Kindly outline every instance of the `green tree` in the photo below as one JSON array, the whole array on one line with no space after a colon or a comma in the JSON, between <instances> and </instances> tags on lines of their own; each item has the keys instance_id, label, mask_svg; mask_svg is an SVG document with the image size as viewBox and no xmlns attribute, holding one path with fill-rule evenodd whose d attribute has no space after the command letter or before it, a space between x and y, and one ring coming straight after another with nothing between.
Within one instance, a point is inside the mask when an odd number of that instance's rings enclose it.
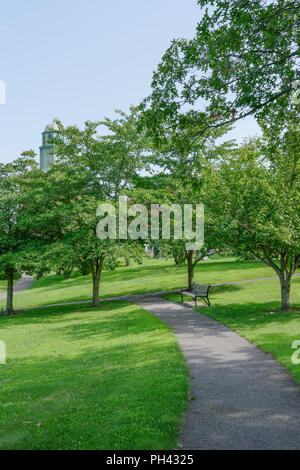
<instances>
[{"instance_id":1,"label":"green tree","mask_svg":"<svg viewBox=\"0 0 300 470\"><path fill-rule=\"evenodd\" d=\"M134 179L140 170L146 166L144 155L146 142L144 137L137 132L137 119L132 108L132 114L128 115L118 110L120 118L113 120L107 119L95 122L87 121L83 129L73 126L64 127L60 120L56 121L58 129L53 140L55 147L56 162L55 167L70 177L73 183L73 192L80 193L83 189L85 194L95 195L102 200L116 198L125 189L132 184ZM100 127L102 135L97 134Z\"/></svg>"},{"instance_id":2,"label":"green tree","mask_svg":"<svg viewBox=\"0 0 300 470\"><path fill-rule=\"evenodd\" d=\"M57 268L61 270L61 259L67 268L84 264L92 274L93 284L93 305L98 307L101 276L103 269L114 269L120 257L127 255L129 241L121 241L108 238L104 240L97 239L96 230L99 219L96 215L97 208L100 204L109 202L117 208L117 200L122 191L131 185L135 176L142 166L142 141L139 143L135 131L135 118L122 114L120 119L114 121L106 120L102 122L110 131L109 135L98 136L97 132L100 122L86 122L84 129L80 129L76 126L64 127L61 122L57 121L58 129L53 140L55 147L56 162L46 176L48 188L47 193L48 202L45 211L52 223L58 228L59 232L49 255L49 260L56 263Z\"/></svg>"},{"instance_id":3,"label":"green tree","mask_svg":"<svg viewBox=\"0 0 300 470\"><path fill-rule=\"evenodd\" d=\"M36 266L38 260L37 256L42 245L38 243L32 237L32 232L38 228L32 226L30 231L25 222L29 217L31 209L25 202L26 186L23 181L33 172L38 172L34 151L23 152L22 156L11 163L5 164L0 164L0 270L4 272L8 281L6 307L5 313L9 315L14 312L13 303L13 288L14 278L20 276L22 272L31 273Z\"/></svg>"},{"instance_id":4,"label":"green tree","mask_svg":"<svg viewBox=\"0 0 300 470\"><path fill-rule=\"evenodd\" d=\"M78 196L68 207L67 216L63 223L61 240L59 241L60 251L62 251L67 259L83 259L87 264L92 275L93 290L92 301L92 306L99 306L99 298L101 277L103 270L113 270L118 264L119 259L122 254L122 246L118 240L110 239L100 240L96 235L96 229L99 219L96 215L97 207L101 204L99 200L91 196L82 198Z\"/></svg>"},{"instance_id":5,"label":"green tree","mask_svg":"<svg viewBox=\"0 0 300 470\"><path fill-rule=\"evenodd\" d=\"M286 0L267 1L263 0L198 0L199 6L203 8L201 17L193 40L175 39L164 55L153 76L151 96L144 103L146 121L155 136L164 135L164 127L184 129L195 138L205 138L214 134L217 129L251 115L259 119L268 119L282 118L290 104L296 81L299 77L300 36L299 31L300 7L298 1Z\"/></svg>"},{"instance_id":6,"label":"green tree","mask_svg":"<svg viewBox=\"0 0 300 470\"><path fill-rule=\"evenodd\" d=\"M178 239L175 236L174 226L176 222L174 212L170 211L170 238L167 239L163 238L163 217L159 218L159 239L150 241L150 247L155 247L159 249L161 256L166 258L173 257L176 264L181 264L187 261L187 276L188 286L193 287L195 267L203 258L211 256L219 250L223 243L216 235L214 220L207 213L204 218L204 244L201 249L193 250L187 248L186 244L190 241L184 238L184 204L191 204L194 208L196 204L202 204L201 196L196 186L194 187L191 183L183 182L182 179L172 176L158 174L151 177L146 177L143 185L142 177L139 180L139 184L137 188L128 193L132 203L138 203L147 205L149 217L149 231L151 228L151 205L156 205L161 207L165 204L170 207L173 204L180 205L182 214L182 238ZM195 220L193 220L193 228L195 231ZM158 189L155 189L157 182L159 185Z\"/></svg>"},{"instance_id":7,"label":"green tree","mask_svg":"<svg viewBox=\"0 0 300 470\"><path fill-rule=\"evenodd\" d=\"M274 269L280 280L282 305L284 311L290 309L290 288L292 276L300 262L300 206L299 191L300 187L299 170L300 146L299 127L291 126L282 135L280 144L275 150L272 141L251 140L240 147L236 154L208 167L199 177L199 183L202 187L203 199L207 208L214 215L217 238L239 255L250 253L254 258L262 261Z\"/></svg>"}]
</instances>

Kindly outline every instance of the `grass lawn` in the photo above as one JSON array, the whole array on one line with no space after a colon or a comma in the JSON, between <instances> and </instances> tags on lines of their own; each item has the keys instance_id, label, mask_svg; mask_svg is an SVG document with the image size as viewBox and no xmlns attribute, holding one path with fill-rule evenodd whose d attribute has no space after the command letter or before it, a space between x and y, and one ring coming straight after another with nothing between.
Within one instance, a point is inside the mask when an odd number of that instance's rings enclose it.
<instances>
[{"instance_id":1,"label":"grass lawn","mask_svg":"<svg viewBox=\"0 0 300 470\"><path fill-rule=\"evenodd\" d=\"M130 267L121 267L112 272L103 272L100 290L101 297L111 297L115 296L172 289L187 286L187 266L175 267L173 260L145 260L143 265L134 265ZM31 288L15 297L15 307L22 307L83 300L90 300L92 296L92 285L91 276L80 276L75 272L71 279L66 280L61 276L50 275L35 281ZM237 261L231 257L224 257L216 256L206 262L198 263L195 276L195 281L203 284L224 282L274 276L274 271L262 263ZM4 306L4 301L0 302L0 308Z\"/></svg>"},{"instance_id":2,"label":"grass lawn","mask_svg":"<svg viewBox=\"0 0 300 470\"><path fill-rule=\"evenodd\" d=\"M20 315L0 318L0 339L7 344L7 364L1 366L0 386L0 449L175 449L182 416L187 404L188 388L188 372L176 339L171 330L158 319L140 308L125 302L106 302L98 310L86 305L67 306L27 311ZM217 319L277 358L300 383L300 366L291 364L292 342L300 339L300 312L269 314L280 306L279 280L266 280L244 284L215 287L211 292L212 308L197 308L202 313ZM186 285L186 266L175 267L172 261L146 260L143 266L123 267L103 275L101 293L103 297L176 288ZM91 299L91 277L76 274L70 280L64 280L62 276L48 276L35 282L31 288L15 297L15 306L25 306ZM229 257L216 257L198 265L195 282L215 283L272 276L274 271L258 262L241 262ZM294 306L300 307L300 277L293 278L291 299ZM173 301L179 301L179 295L167 295Z\"/></svg>"},{"instance_id":3,"label":"grass lawn","mask_svg":"<svg viewBox=\"0 0 300 470\"><path fill-rule=\"evenodd\" d=\"M186 407L188 392L188 374L184 359L172 331L158 319L140 308L125 302L104 302L100 310L85 306L68 306L29 311L13 317L3 317L0 321L0 339L7 344L7 365L1 365L0 388L0 449L171 449L175 447L183 413Z\"/></svg>"},{"instance_id":4,"label":"grass lawn","mask_svg":"<svg viewBox=\"0 0 300 470\"><path fill-rule=\"evenodd\" d=\"M300 340L300 312L282 313L274 310L280 308L280 297L279 280L266 280L245 284L216 287L211 291L210 299L213 307L207 308L198 307L198 311L219 321L231 328L258 346L263 350L271 354L290 371L296 380L300 383L300 365L292 364L291 357L294 351L291 347L293 341ZM292 282L291 296L293 307L300 307L300 277L295 277ZM180 302L180 295L167 295L166 297L174 301ZM187 301L192 300L187 297ZM270 311L275 313L270 315Z\"/></svg>"}]
</instances>

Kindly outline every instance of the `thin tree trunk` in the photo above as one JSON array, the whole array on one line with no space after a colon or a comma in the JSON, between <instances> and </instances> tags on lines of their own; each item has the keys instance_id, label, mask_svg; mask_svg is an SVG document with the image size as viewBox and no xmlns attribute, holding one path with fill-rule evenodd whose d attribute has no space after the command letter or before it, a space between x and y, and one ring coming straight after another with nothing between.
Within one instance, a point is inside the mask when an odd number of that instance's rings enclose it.
<instances>
[{"instance_id":1,"label":"thin tree trunk","mask_svg":"<svg viewBox=\"0 0 300 470\"><path fill-rule=\"evenodd\" d=\"M126 267L129 267L131 264L130 258L125 257L127 258L125 258Z\"/></svg>"},{"instance_id":2,"label":"thin tree trunk","mask_svg":"<svg viewBox=\"0 0 300 470\"><path fill-rule=\"evenodd\" d=\"M186 256L188 265L188 287L191 288L192 288L194 281L194 271L193 256L193 252L194 251L190 250L186 252Z\"/></svg>"},{"instance_id":3,"label":"thin tree trunk","mask_svg":"<svg viewBox=\"0 0 300 470\"><path fill-rule=\"evenodd\" d=\"M99 300L100 282L103 264L104 258L103 254L98 260L97 258L93 271L92 269L93 281L93 294L92 305L95 307L99 307Z\"/></svg>"},{"instance_id":4,"label":"thin tree trunk","mask_svg":"<svg viewBox=\"0 0 300 470\"><path fill-rule=\"evenodd\" d=\"M6 304L6 315L10 315L13 314L13 287L14 275L13 270L12 270L8 272L7 295Z\"/></svg>"},{"instance_id":5,"label":"thin tree trunk","mask_svg":"<svg viewBox=\"0 0 300 470\"><path fill-rule=\"evenodd\" d=\"M100 306L99 305L99 297L100 283L100 279L99 274L94 277L93 275L93 294L92 305L96 307Z\"/></svg>"},{"instance_id":6,"label":"thin tree trunk","mask_svg":"<svg viewBox=\"0 0 300 470\"><path fill-rule=\"evenodd\" d=\"M70 279L71 275L72 275L73 269L66 269L62 272L64 273L64 278L66 279Z\"/></svg>"},{"instance_id":7,"label":"thin tree trunk","mask_svg":"<svg viewBox=\"0 0 300 470\"><path fill-rule=\"evenodd\" d=\"M290 308L290 280L289 278L285 278L283 274L280 274L281 295L281 310L284 311L288 311Z\"/></svg>"},{"instance_id":8,"label":"thin tree trunk","mask_svg":"<svg viewBox=\"0 0 300 470\"><path fill-rule=\"evenodd\" d=\"M173 256L174 260L176 266L180 265L180 263L178 255L176 250L174 248L173 252Z\"/></svg>"},{"instance_id":9,"label":"thin tree trunk","mask_svg":"<svg viewBox=\"0 0 300 470\"><path fill-rule=\"evenodd\" d=\"M274 269L279 277L281 289L281 311L288 311L290 308L290 294L291 280L296 268L299 264L300 259L300 255L296 255L289 265L287 261L288 257L288 252L281 250L280 265L279 267L268 254L267 250L263 248L264 257L260 255L253 251L251 252L254 256L262 261Z\"/></svg>"},{"instance_id":10,"label":"thin tree trunk","mask_svg":"<svg viewBox=\"0 0 300 470\"><path fill-rule=\"evenodd\" d=\"M194 283L194 267L193 265L189 265L188 270L188 278L189 288L193 288L192 287Z\"/></svg>"}]
</instances>

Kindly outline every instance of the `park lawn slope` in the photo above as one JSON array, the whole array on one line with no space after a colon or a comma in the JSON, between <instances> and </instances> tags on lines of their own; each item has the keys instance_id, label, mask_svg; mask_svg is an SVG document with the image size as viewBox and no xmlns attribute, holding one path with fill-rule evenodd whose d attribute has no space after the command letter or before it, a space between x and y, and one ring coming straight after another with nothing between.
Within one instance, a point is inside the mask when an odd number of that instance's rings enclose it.
<instances>
[{"instance_id":1,"label":"park lawn slope","mask_svg":"<svg viewBox=\"0 0 300 470\"><path fill-rule=\"evenodd\" d=\"M0 339L7 344L7 364L1 366L0 417L0 449L175 449L183 413L186 408L188 393L188 371L177 341L170 328L158 319L141 308L125 302L105 302L100 309L83 306L68 306L28 311L20 315L0 318Z\"/></svg>"},{"instance_id":2,"label":"park lawn slope","mask_svg":"<svg viewBox=\"0 0 300 470\"><path fill-rule=\"evenodd\" d=\"M266 280L244 284L216 287L212 289L210 297L212 308L198 307L198 311L223 323L259 347L264 351L273 355L279 362L285 366L300 385L300 366L292 363L291 359L293 354L292 343L296 340L300 340L300 312L291 311L287 313L280 312L280 289L279 280ZM291 303L294 308L300 308L300 276L292 279L291 296ZM180 301L180 295L166 295L168 299L176 302ZM188 297L184 300L191 301Z\"/></svg>"},{"instance_id":3,"label":"park lawn slope","mask_svg":"<svg viewBox=\"0 0 300 470\"><path fill-rule=\"evenodd\" d=\"M174 289L182 287L187 285L187 265L175 266L173 260L146 260L142 266L134 264L129 267L121 267L111 272L103 272L100 287L100 297L112 297L116 296ZM80 276L77 271L70 279L65 279L61 276L50 275L35 281L31 288L26 291L16 294L14 302L16 307L26 307L84 300L90 300L92 296L92 283L91 276ZM195 281L204 284L217 283L274 276L274 270L259 262L253 262L238 261L231 257L224 257L216 256L209 260L198 264L195 273Z\"/></svg>"}]
</instances>

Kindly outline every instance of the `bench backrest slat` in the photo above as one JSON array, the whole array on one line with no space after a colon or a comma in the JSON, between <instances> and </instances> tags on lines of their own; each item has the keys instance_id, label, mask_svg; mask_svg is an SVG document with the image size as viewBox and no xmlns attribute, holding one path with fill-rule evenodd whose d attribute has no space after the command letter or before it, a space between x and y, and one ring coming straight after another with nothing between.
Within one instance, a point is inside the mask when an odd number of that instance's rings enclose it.
<instances>
[{"instance_id":1,"label":"bench backrest slat","mask_svg":"<svg viewBox=\"0 0 300 470\"><path fill-rule=\"evenodd\" d=\"M192 287L192 291L196 294L200 296L207 296L208 292L210 286L197 284L198 283L194 283Z\"/></svg>"}]
</instances>

